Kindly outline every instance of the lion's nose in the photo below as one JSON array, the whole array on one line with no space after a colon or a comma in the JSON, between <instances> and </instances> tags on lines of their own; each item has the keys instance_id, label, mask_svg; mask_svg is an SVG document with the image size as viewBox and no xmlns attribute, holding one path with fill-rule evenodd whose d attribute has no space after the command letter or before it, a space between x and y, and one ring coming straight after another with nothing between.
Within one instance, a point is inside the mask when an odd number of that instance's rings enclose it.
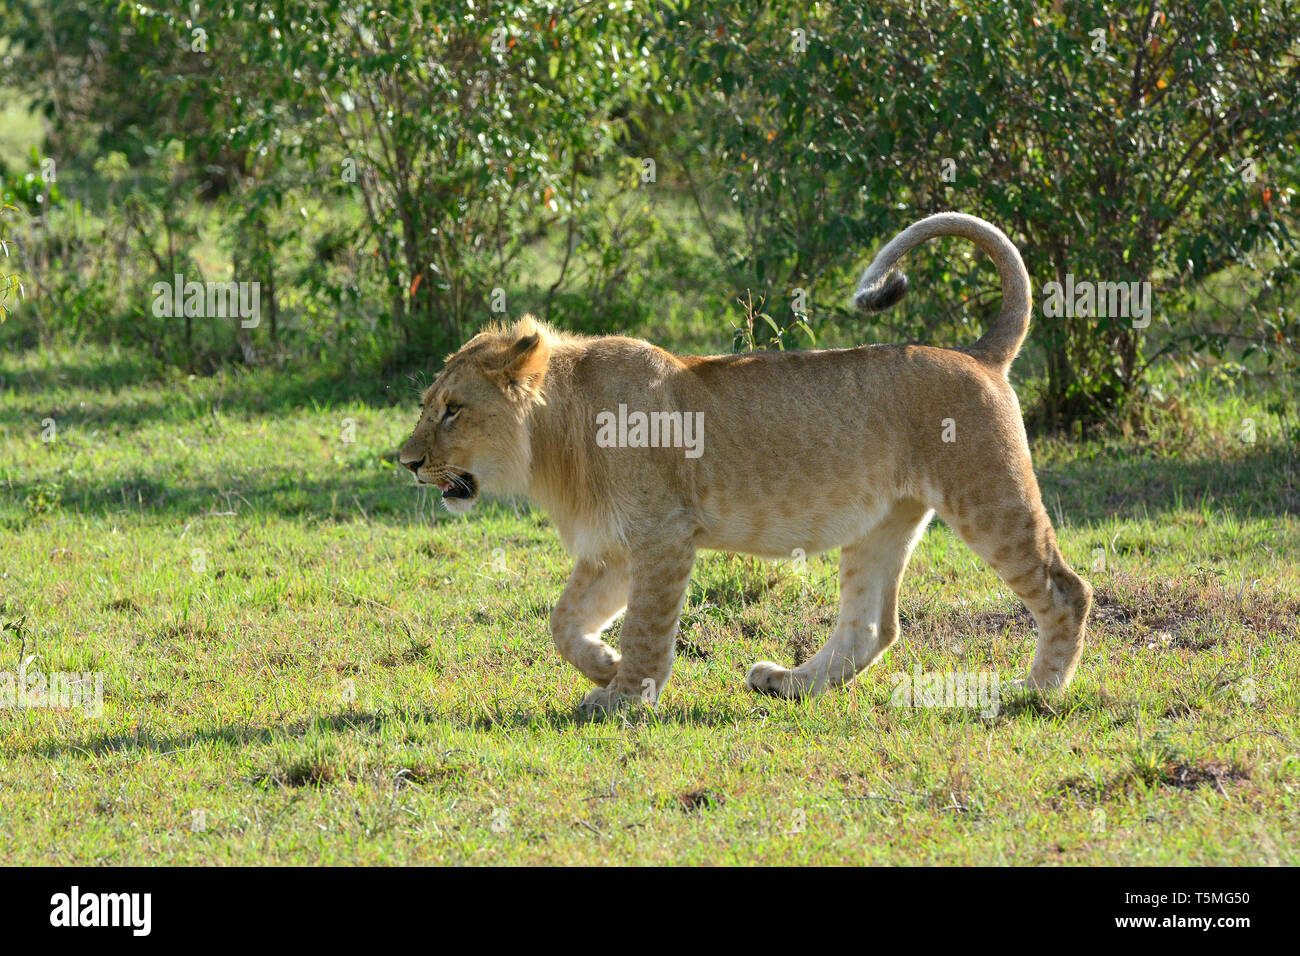
<instances>
[{"instance_id":1,"label":"lion's nose","mask_svg":"<svg viewBox=\"0 0 1300 956\"><path fill-rule=\"evenodd\" d=\"M424 462L424 458L422 456L420 459L412 461L403 460L400 462L414 473L418 473L419 470Z\"/></svg>"}]
</instances>

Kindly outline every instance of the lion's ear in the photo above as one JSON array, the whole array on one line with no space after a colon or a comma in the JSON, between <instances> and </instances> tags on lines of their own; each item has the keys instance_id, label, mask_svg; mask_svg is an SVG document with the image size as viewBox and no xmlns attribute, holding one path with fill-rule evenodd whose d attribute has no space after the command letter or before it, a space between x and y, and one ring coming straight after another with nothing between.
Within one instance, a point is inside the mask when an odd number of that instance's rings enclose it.
<instances>
[{"instance_id":1,"label":"lion's ear","mask_svg":"<svg viewBox=\"0 0 1300 956\"><path fill-rule=\"evenodd\" d=\"M540 331L535 331L521 337L501 352L488 370L490 375L503 387L520 386L534 391L540 388L546 373L550 355L550 347Z\"/></svg>"}]
</instances>

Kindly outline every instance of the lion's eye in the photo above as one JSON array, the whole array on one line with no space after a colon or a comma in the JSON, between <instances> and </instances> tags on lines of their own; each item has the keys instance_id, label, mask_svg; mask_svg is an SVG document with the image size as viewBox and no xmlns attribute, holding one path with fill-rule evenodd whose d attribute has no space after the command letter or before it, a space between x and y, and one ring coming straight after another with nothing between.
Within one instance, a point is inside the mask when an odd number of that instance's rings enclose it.
<instances>
[{"instance_id":1,"label":"lion's eye","mask_svg":"<svg viewBox=\"0 0 1300 956\"><path fill-rule=\"evenodd\" d=\"M449 404L446 409L442 418L442 421L449 422L455 418L463 408L459 405Z\"/></svg>"}]
</instances>

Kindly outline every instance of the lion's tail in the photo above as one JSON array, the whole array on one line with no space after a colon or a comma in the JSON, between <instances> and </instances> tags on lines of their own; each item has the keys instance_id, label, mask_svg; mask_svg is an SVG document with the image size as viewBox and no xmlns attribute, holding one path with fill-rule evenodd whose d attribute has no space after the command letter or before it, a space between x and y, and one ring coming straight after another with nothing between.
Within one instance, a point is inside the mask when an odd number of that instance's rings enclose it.
<instances>
[{"instance_id":1,"label":"lion's tail","mask_svg":"<svg viewBox=\"0 0 1300 956\"><path fill-rule=\"evenodd\" d=\"M932 215L911 225L887 244L878 254L859 281L853 300L855 306L865 311L879 311L890 307L902 298L908 287L906 276L896 269L898 261L915 246L926 240L939 236L955 236L971 240L992 259L998 270L1002 286L1002 305L999 314L982 337L964 351L1005 374L1015 357L1027 333L1031 307L1030 280L1019 252L1003 232L983 219L961 213L950 212Z\"/></svg>"}]
</instances>

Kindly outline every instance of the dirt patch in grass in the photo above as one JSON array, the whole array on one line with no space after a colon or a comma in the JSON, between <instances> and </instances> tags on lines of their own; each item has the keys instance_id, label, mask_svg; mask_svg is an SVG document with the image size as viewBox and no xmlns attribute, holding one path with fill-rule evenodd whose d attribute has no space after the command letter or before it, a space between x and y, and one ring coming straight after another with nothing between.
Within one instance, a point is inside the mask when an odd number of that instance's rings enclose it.
<instances>
[{"instance_id":1,"label":"dirt patch in grass","mask_svg":"<svg viewBox=\"0 0 1300 956\"><path fill-rule=\"evenodd\" d=\"M196 641L200 642L215 641L221 638L220 630L206 624L200 624L187 620L165 622L159 627L158 634L159 640L166 643L181 641Z\"/></svg>"},{"instance_id":2,"label":"dirt patch in grass","mask_svg":"<svg viewBox=\"0 0 1300 956\"><path fill-rule=\"evenodd\" d=\"M1135 593L1123 596L1102 587L1095 593L1091 624L1104 623L1121 638L1137 643L1202 651L1218 645L1224 638L1196 632L1229 619L1258 634L1281 633L1297 634L1300 617L1300 598L1276 592L1244 588L1235 589L1213 576L1202 574L1201 579L1191 585L1173 580L1153 580L1141 582Z\"/></svg>"},{"instance_id":3,"label":"dirt patch in grass","mask_svg":"<svg viewBox=\"0 0 1300 956\"><path fill-rule=\"evenodd\" d=\"M1226 618L1258 634L1289 633L1300 637L1300 598L1272 591L1233 589L1215 577L1202 575L1200 579L1187 582L1155 579L1128 583L1137 587L1123 595L1109 588L1097 587L1088 627L1103 628L1118 639L1152 649L1206 651L1225 641L1222 624ZM944 604L899 614L903 633L921 634L944 643L1004 635L1022 636L1034 633L1035 622L1025 606L1018 604L1009 609L974 609L962 604Z\"/></svg>"},{"instance_id":4,"label":"dirt patch in grass","mask_svg":"<svg viewBox=\"0 0 1300 956\"><path fill-rule=\"evenodd\" d=\"M799 666L818 652L828 641L832 633L835 621L834 617L819 613L809 607L798 610L792 621L778 623L776 617L760 617L755 623L742 619L739 625L742 637L760 639L765 630L783 635L782 645L785 656L791 657L794 666Z\"/></svg>"},{"instance_id":5,"label":"dirt patch in grass","mask_svg":"<svg viewBox=\"0 0 1300 956\"><path fill-rule=\"evenodd\" d=\"M1180 763L1171 764L1162 783L1166 787L1191 790L1203 786L1215 786L1221 788L1225 782L1235 782L1249 779L1249 774L1242 768L1215 759L1196 765Z\"/></svg>"},{"instance_id":6,"label":"dirt patch in grass","mask_svg":"<svg viewBox=\"0 0 1300 956\"><path fill-rule=\"evenodd\" d=\"M812 631L801 628L790 635L786 642L791 652L794 667L798 667L818 652L830 636L819 631Z\"/></svg>"},{"instance_id":7,"label":"dirt patch in grass","mask_svg":"<svg viewBox=\"0 0 1300 956\"><path fill-rule=\"evenodd\" d=\"M299 741L285 751L272 755L265 767L251 775L250 782L261 786L300 787L317 787L340 784L358 779L359 762L355 753L347 752L337 744L328 740Z\"/></svg>"},{"instance_id":8,"label":"dirt patch in grass","mask_svg":"<svg viewBox=\"0 0 1300 956\"><path fill-rule=\"evenodd\" d=\"M399 652L391 652L380 658L378 662L382 667L394 667L415 664L430 659L432 655L431 647L429 641L413 641Z\"/></svg>"},{"instance_id":9,"label":"dirt patch in grass","mask_svg":"<svg viewBox=\"0 0 1300 956\"><path fill-rule=\"evenodd\" d=\"M1001 631L1017 627L1034 627L1034 620L1027 608L1022 605L1018 605L1009 611L995 610L979 612L973 615L973 619L979 630Z\"/></svg>"},{"instance_id":10,"label":"dirt patch in grass","mask_svg":"<svg viewBox=\"0 0 1300 956\"><path fill-rule=\"evenodd\" d=\"M436 787L456 783L466 776L466 768L458 765L437 765L417 763L410 766L405 766L398 770L394 776L394 785L414 785L424 787Z\"/></svg>"},{"instance_id":11,"label":"dirt patch in grass","mask_svg":"<svg viewBox=\"0 0 1300 956\"><path fill-rule=\"evenodd\" d=\"M969 641L979 643L982 638L990 640L1008 634L1016 638L1033 632L1035 623L1029 611L1019 603L1010 608L978 609L963 603L944 603L935 608L920 608L914 613L900 613L900 629L904 635L923 635L926 641L946 647L962 646Z\"/></svg>"},{"instance_id":12,"label":"dirt patch in grass","mask_svg":"<svg viewBox=\"0 0 1300 956\"><path fill-rule=\"evenodd\" d=\"M355 774L331 759L315 759L305 757L287 761L273 766L251 778L252 782L256 784L298 788L303 787L317 787L336 784L355 779Z\"/></svg>"},{"instance_id":13,"label":"dirt patch in grass","mask_svg":"<svg viewBox=\"0 0 1300 956\"><path fill-rule=\"evenodd\" d=\"M151 509L161 508L167 501L169 496L167 487L159 482L147 477L137 477L122 484L119 489L120 500L124 508Z\"/></svg>"},{"instance_id":14,"label":"dirt patch in grass","mask_svg":"<svg viewBox=\"0 0 1300 956\"><path fill-rule=\"evenodd\" d=\"M686 813L694 813L707 809L712 809L722 806L725 802L725 797L709 788L700 788L677 795L679 807Z\"/></svg>"},{"instance_id":15,"label":"dirt patch in grass","mask_svg":"<svg viewBox=\"0 0 1300 956\"><path fill-rule=\"evenodd\" d=\"M1089 623L1099 623L1103 622L1121 627L1130 623L1133 619L1133 611L1111 592L1105 589L1099 588L1094 593L1094 600Z\"/></svg>"},{"instance_id":16,"label":"dirt patch in grass","mask_svg":"<svg viewBox=\"0 0 1300 956\"><path fill-rule=\"evenodd\" d=\"M1167 789L1189 791L1208 786L1223 791L1226 784L1248 780L1250 776L1246 768L1215 758L1197 762L1173 759L1154 767L1140 766L1130 767L1102 782L1085 777L1070 777L1060 784L1061 792L1094 804L1120 798L1142 783Z\"/></svg>"},{"instance_id":17,"label":"dirt patch in grass","mask_svg":"<svg viewBox=\"0 0 1300 956\"><path fill-rule=\"evenodd\" d=\"M676 652L678 656L696 660L708 660L711 656L711 652L708 647L708 641L704 636L702 630L696 630L689 637L679 633L676 643Z\"/></svg>"},{"instance_id":18,"label":"dirt patch in grass","mask_svg":"<svg viewBox=\"0 0 1300 956\"><path fill-rule=\"evenodd\" d=\"M456 545L442 540L435 539L427 542L418 548L418 553L426 557L438 560L454 560L458 557L460 549Z\"/></svg>"}]
</instances>

